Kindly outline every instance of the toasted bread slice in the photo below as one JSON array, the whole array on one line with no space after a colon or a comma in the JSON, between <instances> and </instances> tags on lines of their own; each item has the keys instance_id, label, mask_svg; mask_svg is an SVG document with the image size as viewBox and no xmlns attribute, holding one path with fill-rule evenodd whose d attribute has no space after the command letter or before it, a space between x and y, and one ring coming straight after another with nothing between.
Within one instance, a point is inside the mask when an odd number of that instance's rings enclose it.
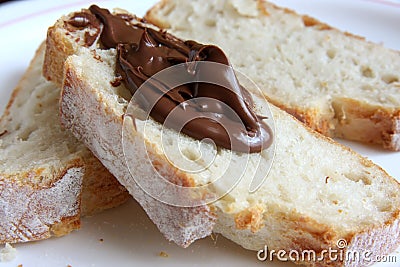
<instances>
[{"instance_id":1,"label":"toasted bread slice","mask_svg":"<svg viewBox=\"0 0 400 267\"><path fill-rule=\"evenodd\" d=\"M122 139L124 128L124 117L131 95L123 85L115 86L116 49L103 50L99 40L87 47L84 34L98 35L100 31L89 26L71 30L67 25L74 13L59 19L48 31L45 72L46 77L62 85L61 118L65 127L71 130L78 139L82 140L102 162L119 180L142 206L166 238L184 246L214 231L220 233L246 248L253 250L263 249L267 244L269 249L291 251L314 250L318 256L323 256L323 250L341 248L345 251L371 251L371 255L381 255L391 252L399 245L400 187L399 183L378 166L349 149L306 127L289 114L276 107L271 106L276 128L275 144L276 148L274 161L265 181L257 191L250 193L248 189L254 175L254 166L267 166L272 158L269 150L250 154L235 152L220 148L215 158L205 170L202 162L193 157L190 164L204 169L200 172L187 172L177 167L184 165L185 161L174 164L167 158L166 151L176 151L178 146L186 153L196 155L199 141L171 130L164 130L166 142L161 141L162 126L150 118L145 120L134 118L135 127ZM135 179L140 179L157 192L172 199L189 197L170 190L156 179L155 169L162 173L164 177L179 185L201 186L213 183L213 179L222 175L229 177L243 172L240 182L222 198L214 202L207 202L195 207L180 207L168 205L153 198L139 186ZM345 259L330 260L327 256L319 261L307 259L303 263L313 266L353 266ZM255 109L261 111L268 108L262 96L253 94ZM201 192L200 199L225 188L223 183L215 185L214 191ZM125 18L132 17L132 23L141 23L132 15L127 15L126 11L115 11ZM213 146L204 145L204 155L213 154ZM128 162L123 153L135 159ZM342 247L338 240L345 241L347 248ZM126 143L133 150L125 150ZM146 124L145 133L142 127Z\"/></svg>"},{"instance_id":2,"label":"toasted bread slice","mask_svg":"<svg viewBox=\"0 0 400 267\"><path fill-rule=\"evenodd\" d=\"M379 44L368 42L363 38L340 31L311 17L299 15L292 11L261 0L255 1L244 0L238 1L230 1L224 0L208 1L163 0L147 12L146 20L181 37L218 45L227 53L233 66L259 84L268 100L277 106L287 111L312 128L327 136L378 144L389 150L400 150L400 52L388 49Z\"/></svg>"},{"instance_id":3,"label":"toasted bread slice","mask_svg":"<svg viewBox=\"0 0 400 267\"><path fill-rule=\"evenodd\" d=\"M42 75L42 66L44 58L45 46L43 43L39 48L28 69L14 91L4 114L0 121L0 243L10 243L30 241L44 239L54 235L59 236L64 235L80 227L80 218L85 215L89 215L102 210L120 205L129 198L129 194L81 142L77 141L71 134L61 129L58 113L60 89L52 83L45 80Z\"/></svg>"}]
</instances>

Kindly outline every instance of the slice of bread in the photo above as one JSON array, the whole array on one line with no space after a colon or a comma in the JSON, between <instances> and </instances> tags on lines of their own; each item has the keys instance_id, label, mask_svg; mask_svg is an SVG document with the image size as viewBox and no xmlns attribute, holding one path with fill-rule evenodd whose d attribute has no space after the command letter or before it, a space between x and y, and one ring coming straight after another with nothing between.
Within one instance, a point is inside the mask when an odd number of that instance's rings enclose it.
<instances>
[{"instance_id":1,"label":"slice of bread","mask_svg":"<svg viewBox=\"0 0 400 267\"><path fill-rule=\"evenodd\" d=\"M275 106L271 107L275 121L276 133L275 140L276 148L274 161L265 181L257 191L250 193L248 189L258 163L262 167L268 165L271 159L270 150L249 154L234 152L219 148L214 160L204 169L204 163L189 155L198 155L199 141L171 130L165 130L162 141L161 125L150 118L146 120L134 119L135 126L126 135L124 125L124 117L131 95L123 85L114 88L116 49L103 50L99 40L87 47L84 40L86 34L97 35L98 31L89 26L71 30L68 23L74 13L59 19L48 31L45 66L46 77L62 85L61 116L63 125L72 131L77 138L83 141L102 162L119 180L142 206L166 238L186 247L195 240L209 234L213 231L221 234L248 249L255 250L263 249L267 245L269 249L291 251L313 250L321 257L325 250L342 248L346 251L359 253L368 249L373 256L388 254L400 244L400 184L378 166L347 148L306 127L290 115ZM241 180L231 191L217 201L203 204L194 208L171 206L152 198L136 183L137 179L171 199L191 198L170 190L157 180L154 170L162 173L163 177L179 185L199 186L212 183L214 178L224 175L228 177L243 173ZM303 263L313 266L359 266L342 259L333 260L323 256L319 262L307 259ZM175 166L167 156L168 151L178 152L178 146L187 156L186 161L177 159ZM267 107L262 97L253 93L256 111L264 111ZM186 172L176 166L184 166L191 157L190 165L200 167L201 172ZM204 191L200 198L224 189L224 181L216 184L213 191ZM213 146L204 144L203 155L213 154ZM135 18L117 9L125 17ZM348 245L344 248L338 241L343 241ZM128 159L134 159L126 161L123 153L128 153ZM126 143L133 150L124 150ZM139 23L134 18L131 23ZM145 131L141 128L146 125Z\"/></svg>"},{"instance_id":2,"label":"slice of bread","mask_svg":"<svg viewBox=\"0 0 400 267\"><path fill-rule=\"evenodd\" d=\"M0 123L0 243L11 243L38 240L67 234L71 231L80 227L80 217L122 204L130 197L127 192L82 143L78 141L69 133L61 129L58 112L60 89L52 83L45 80L41 74L44 57L45 47L43 43L38 50L29 67L14 91Z\"/></svg>"},{"instance_id":3,"label":"slice of bread","mask_svg":"<svg viewBox=\"0 0 400 267\"><path fill-rule=\"evenodd\" d=\"M390 150L400 150L400 52L388 49L379 44L371 43L360 37L340 31L313 18L297 14L292 11L261 0L256 1L246 0L230 1L226 0L208 1L163 0L149 11L145 17L148 21L181 37L218 45L226 52L235 68L247 75L260 86L269 101L287 111L312 128L327 136L379 144Z\"/></svg>"}]
</instances>

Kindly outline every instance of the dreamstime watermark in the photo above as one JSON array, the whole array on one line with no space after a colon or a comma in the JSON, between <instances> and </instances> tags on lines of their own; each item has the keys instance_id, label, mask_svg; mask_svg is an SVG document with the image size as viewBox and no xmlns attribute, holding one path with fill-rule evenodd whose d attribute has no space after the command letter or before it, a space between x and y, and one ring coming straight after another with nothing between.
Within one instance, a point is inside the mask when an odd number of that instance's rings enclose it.
<instances>
[{"instance_id":1,"label":"dreamstime watermark","mask_svg":"<svg viewBox=\"0 0 400 267\"><path fill-rule=\"evenodd\" d=\"M284 250L270 250L266 244L263 249L262 249L257 252L257 258L261 261L270 261L277 260L285 262L291 261L294 262L337 262L335 261L357 264L357 266L370 266L376 263L397 263L397 257L393 255L377 255L368 250L352 250L347 248L347 241L343 239L339 239L336 244L336 248L330 248L317 252L314 250L300 250L302 251L292 250L288 251Z\"/></svg>"},{"instance_id":2,"label":"dreamstime watermark","mask_svg":"<svg viewBox=\"0 0 400 267\"><path fill-rule=\"evenodd\" d=\"M247 129L237 113L235 107L231 107L216 97L199 94L195 97L190 97L178 104L170 111L163 124L157 124L151 119L150 114L158 101L172 89L189 84L212 84L228 89L225 93L229 94L233 92L238 95L243 92L240 86L249 89L259 96L255 99L256 112L266 125L267 133L271 139L275 137L275 127L271 110L261 91L256 84L240 72L234 71L232 67L224 64L206 61L198 61L174 65L159 72L148 79L136 90L130 102L124 115L122 134L122 146L126 164L132 176L127 179L133 179L135 183L150 196L166 204L182 207L195 207L213 202L221 198L232 190L245 176L249 193L255 192L264 182L272 165L275 151L275 142L270 143L261 153L239 153L226 149L222 152L210 137L198 140L189 139L180 131L192 121L200 118L215 121L215 116L228 116L237 122L241 122L243 129ZM174 115L185 110L189 105L197 107L205 106L225 111L228 115L215 112L205 112L195 118L184 116L178 117ZM238 138L237 133L232 133L228 120L228 126L218 121L229 137L231 145ZM238 78L240 85L233 91L228 81ZM196 182L196 186L190 185L191 178L184 180L188 176L195 175L200 182ZM159 160L169 161L169 167L165 167ZM149 95L146 90L152 90L156 92ZM176 96L176 92L171 92L172 98L181 96ZM171 127L176 131L171 136ZM198 86L194 86L194 91L198 90ZM141 155L140 160L134 155ZM174 175L179 172L183 175Z\"/></svg>"}]
</instances>

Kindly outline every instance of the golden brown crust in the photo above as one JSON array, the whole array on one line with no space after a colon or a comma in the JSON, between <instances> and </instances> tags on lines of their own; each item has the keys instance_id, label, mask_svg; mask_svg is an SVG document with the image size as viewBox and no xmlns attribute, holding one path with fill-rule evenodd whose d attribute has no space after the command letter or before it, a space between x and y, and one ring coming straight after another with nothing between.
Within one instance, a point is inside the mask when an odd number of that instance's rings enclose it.
<instances>
[{"instance_id":1,"label":"golden brown crust","mask_svg":"<svg viewBox=\"0 0 400 267\"><path fill-rule=\"evenodd\" d=\"M144 17L145 20L150 22L160 28L162 28L166 29L170 28L170 25L166 24L167 23L161 21L156 15L153 15L153 12L163 9L167 4L168 6L168 0L160 0L160 1L147 11Z\"/></svg>"},{"instance_id":2,"label":"golden brown crust","mask_svg":"<svg viewBox=\"0 0 400 267\"><path fill-rule=\"evenodd\" d=\"M296 107L289 107L282 103L269 100L270 102L284 110L311 128L324 135L330 137L335 137L375 144L381 144L386 150L398 151L400 148L400 141L398 136L400 133L400 109L390 110L385 110L378 107L369 108L365 103L352 99L342 99L340 104L333 103L333 108L334 112L333 116L322 116L318 110L308 109L303 109ZM357 124L361 122L362 126Z\"/></svg>"},{"instance_id":3,"label":"golden brown crust","mask_svg":"<svg viewBox=\"0 0 400 267\"><path fill-rule=\"evenodd\" d=\"M368 251L372 253L371 257L386 255L394 251L400 244L400 206L396 211L392 213L390 218L382 225L378 225L367 228L361 228L356 232L342 236L338 236L333 229L325 225L319 223L310 218L304 217L300 219L297 216L295 224L299 227L299 232L304 234L307 233L312 235L314 240L319 241L311 243L309 239L301 238L294 242L290 248L299 251L306 249L311 249L317 252L322 249L337 248L337 241L342 238L347 242L346 251L356 252ZM400 182L388 175L384 169L376 165L370 160L359 155L348 147L336 142L330 138L320 134L320 137L331 143L335 143L359 158L362 164L367 167L375 165L379 170L385 174L396 187L400 187ZM329 259L324 259L324 262L298 262L300 263L315 267L333 266L342 267L353 266L354 262L336 261L329 261ZM316 134L312 128L305 128L312 134Z\"/></svg>"},{"instance_id":4,"label":"golden brown crust","mask_svg":"<svg viewBox=\"0 0 400 267\"><path fill-rule=\"evenodd\" d=\"M306 27L314 27L320 30L331 30L332 28L332 27L324 23L323 23L316 19L307 15L303 15L302 18L303 22Z\"/></svg>"},{"instance_id":5,"label":"golden brown crust","mask_svg":"<svg viewBox=\"0 0 400 267\"><path fill-rule=\"evenodd\" d=\"M63 78L63 69L64 63L68 56L73 54L74 50L70 42L66 41L61 33L57 31L55 26L48 28L46 43L46 50L44 62L43 67L43 76L48 80L53 82L58 85L61 85Z\"/></svg>"},{"instance_id":6,"label":"golden brown crust","mask_svg":"<svg viewBox=\"0 0 400 267\"><path fill-rule=\"evenodd\" d=\"M399 121L400 123L400 109L394 109L390 110L368 105L360 101L346 98L343 98L338 101L333 102L335 113L336 124L335 131L336 129L335 136L345 138L352 140L360 140L364 142L382 144L384 148L391 150L400 150L400 143L398 139L396 142L396 136L398 136L400 132ZM361 121L363 125L361 127L356 124Z\"/></svg>"},{"instance_id":7,"label":"golden brown crust","mask_svg":"<svg viewBox=\"0 0 400 267\"><path fill-rule=\"evenodd\" d=\"M322 118L317 110L307 109L309 110L300 109L296 107L288 107L283 104L279 102L273 101L269 99L270 102L276 106L287 112L293 116L298 120L304 123L314 130L326 136L330 137L334 137L332 131L331 121L326 119L327 118Z\"/></svg>"},{"instance_id":8,"label":"golden brown crust","mask_svg":"<svg viewBox=\"0 0 400 267\"><path fill-rule=\"evenodd\" d=\"M378 106L371 113L366 104L356 100L352 100L354 105L347 105L354 108L350 112L354 120L365 120L364 125L360 126L364 129L356 129L356 126L347 126L349 129L344 132L340 127L334 127L338 124L335 117L321 115L319 111L297 106L290 106L283 102L273 101L273 104L286 111L310 127L324 135L331 137L338 137L351 140L359 141L367 143L380 144L386 149L396 151L400 151L400 116L399 118L400 109L392 110L384 110ZM302 19L305 27L313 27L319 30L330 30L341 31L333 27L314 18L307 15L299 15ZM146 17L149 16L149 21L159 22L156 15L152 15L152 9L146 13ZM272 4L273 8L286 11L286 13L297 14L295 11ZM264 4L268 2L264 0L258 0L258 6L264 8L264 14L268 14L268 10ZM365 38L348 32L342 32L347 36L361 40L365 40ZM355 134L361 131L368 132L371 128L375 131L367 135ZM371 127L370 124L379 125L378 127ZM161 27L165 25L157 25Z\"/></svg>"},{"instance_id":9,"label":"golden brown crust","mask_svg":"<svg viewBox=\"0 0 400 267\"><path fill-rule=\"evenodd\" d=\"M264 215L264 209L261 205L256 205L239 213L235 215L235 224L237 229L242 230L246 229L250 229L252 233L256 232L264 226L263 213Z\"/></svg>"},{"instance_id":10,"label":"golden brown crust","mask_svg":"<svg viewBox=\"0 0 400 267\"><path fill-rule=\"evenodd\" d=\"M83 159L85 168L85 172L82 183L81 206L81 216L86 216L94 214L110 208L116 207L126 202L131 197L127 191L118 181L101 163L88 149L87 152Z\"/></svg>"},{"instance_id":11,"label":"golden brown crust","mask_svg":"<svg viewBox=\"0 0 400 267\"><path fill-rule=\"evenodd\" d=\"M63 218L58 222L50 226L49 233L50 231L50 235L45 238L52 236L59 237L66 235L75 230L79 229L81 225L80 216L75 216L73 217L67 217ZM39 240L44 238L40 238L36 240Z\"/></svg>"}]
</instances>

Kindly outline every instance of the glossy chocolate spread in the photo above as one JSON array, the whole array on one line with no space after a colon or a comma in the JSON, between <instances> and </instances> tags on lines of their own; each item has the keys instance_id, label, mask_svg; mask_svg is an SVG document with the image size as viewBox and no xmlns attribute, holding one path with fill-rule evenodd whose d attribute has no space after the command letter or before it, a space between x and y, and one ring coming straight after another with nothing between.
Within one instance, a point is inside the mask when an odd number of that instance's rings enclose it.
<instances>
[{"instance_id":1,"label":"glossy chocolate spread","mask_svg":"<svg viewBox=\"0 0 400 267\"><path fill-rule=\"evenodd\" d=\"M68 23L77 28L90 26L100 32L99 22L103 25L100 36L100 44L104 49L117 48L116 76L121 78L125 86L134 94L142 84L146 85L144 90L140 89L140 106L145 109L152 103L151 107L150 116L159 123L163 123L172 110L174 115L166 127L171 127L199 140L206 138L212 139L216 145L239 152L258 152L269 147L272 141L272 131L252 109L253 103L250 93L240 85L231 67L218 68L208 71L208 75L213 75L225 86L203 82L192 82L171 89L161 81L145 83L152 76L164 69L183 63L182 76L199 75L193 63L202 61L218 63L230 66L227 57L220 48L212 45L205 45L192 41L183 41L164 31L160 31L149 28L140 23L131 23L132 16L126 15L113 15L108 10L92 5L89 9L92 14L86 13L75 13ZM90 46L96 36L85 36L86 45Z\"/></svg>"}]
</instances>

